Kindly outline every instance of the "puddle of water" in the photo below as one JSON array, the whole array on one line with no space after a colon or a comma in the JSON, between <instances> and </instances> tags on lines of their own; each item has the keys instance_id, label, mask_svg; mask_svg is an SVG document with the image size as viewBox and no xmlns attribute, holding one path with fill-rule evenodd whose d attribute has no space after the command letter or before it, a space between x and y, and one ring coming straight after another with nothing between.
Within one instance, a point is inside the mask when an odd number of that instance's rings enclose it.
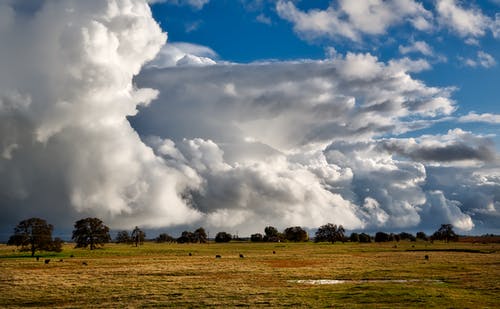
<instances>
[{"instance_id":1,"label":"puddle of water","mask_svg":"<svg viewBox=\"0 0 500 309\"><path fill-rule=\"evenodd\" d=\"M309 280L291 280L291 282L302 284L317 285L330 285L350 283L398 283L419 282L425 282L444 283L440 280L424 279L376 279L352 280L346 280L324 279L311 279Z\"/></svg>"}]
</instances>

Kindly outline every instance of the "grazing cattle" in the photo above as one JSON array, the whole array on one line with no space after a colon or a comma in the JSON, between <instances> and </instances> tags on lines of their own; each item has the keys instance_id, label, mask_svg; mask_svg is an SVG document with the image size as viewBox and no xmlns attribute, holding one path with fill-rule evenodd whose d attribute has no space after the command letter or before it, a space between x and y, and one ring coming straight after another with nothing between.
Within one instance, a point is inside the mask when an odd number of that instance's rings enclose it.
<instances>
[{"instance_id":1,"label":"grazing cattle","mask_svg":"<svg viewBox=\"0 0 500 309\"><path fill-rule=\"evenodd\" d=\"M39 261L40 257L41 256L36 256L36 261Z\"/></svg>"},{"instance_id":2,"label":"grazing cattle","mask_svg":"<svg viewBox=\"0 0 500 309\"><path fill-rule=\"evenodd\" d=\"M44 262L45 264L49 264L50 260L51 259L45 259Z\"/></svg>"},{"instance_id":3,"label":"grazing cattle","mask_svg":"<svg viewBox=\"0 0 500 309\"><path fill-rule=\"evenodd\" d=\"M192 256L192 254L193 253L189 252L189 256Z\"/></svg>"},{"instance_id":4,"label":"grazing cattle","mask_svg":"<svg viewBox=\"0 0 500 309\"><path fill-rule=\"evenodd\" d=\"M426 254L424 258L426 259L424 260L429 260L429 256L427 255Z\"/></svg>"},{"instance_id":5,"label":"grazing cattle","mask_svg":"<svg viewBox=\"0 0 500 309\"><path fill-rule=\"evenodd\" d=\"M215 258L221 258L221 255L216 255Z\"/></svg>"},{"instance_id":6,"label":"grazing cattle","mask_svg":"<svg viewBox=\"0 0 500 309\"><path fill-rule=\"evenodd\" d=\"M73 258L75 256L72 254L71 253L70 258Z\"/></svg>"},{"instance_id":7,"label":"grazing cattle","mask_svg":"<svg viewBox=\"0 0 500 309\"><path fill-rule=\"evenodd\" d=\"M273 254L276 254L276 251L273 251Z\"/></svg>"},{"instance_id":8,"label":"grazing cattle","mask_svg":"<svg viewBox=\"0 0 500 309\"><path fill-rule=\"evenodd\" d=\"M241 258L244 258L244 255L243 254L239 254L240 259Z\"/></svg>"},{"instance_id":9,"label":"grazing cattle","mask_svg":"<svg viewBox=\"0 0 500 309\"><path fill-rule=\"evenodd\" d=\"M60 259L59 262L63 262L63 259Z\"/></svg>"},{"instance_id":10,"label":"grazing cattle","mask_svg":"<svg viewBox=\"0 0 500 309\"><path fill-rule=\"evenodd\" d=\"M85 260L84 262L83 260L82 265L87 266L88 264Z\"/></svg>"}]
</instances>

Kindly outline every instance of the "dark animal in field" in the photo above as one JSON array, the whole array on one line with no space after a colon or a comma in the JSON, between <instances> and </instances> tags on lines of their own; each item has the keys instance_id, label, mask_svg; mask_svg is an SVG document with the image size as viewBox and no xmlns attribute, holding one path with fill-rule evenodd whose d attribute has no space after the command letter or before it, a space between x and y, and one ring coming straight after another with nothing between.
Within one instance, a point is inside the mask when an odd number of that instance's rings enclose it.
<instances>
[{"instance_id":1,"label":"dark animal in field","mask_svg":"<svg viewBox=\"0 0 500 309\"><path fill-rule=\"evenodd\" d=\"M192 256L192 254L193 253L189 252L189 256Z\"/></svg>"},{"instance_id":2,"label":"dark animal in field","mask_svg":"<svg viewBox=\"0 0 500 309\"><path fill-rule=\"evenodd\" d=\"M59 262L63 262L63 259L60 259Z\"/></svg>"},{"instance_id":3,"label":"dark animal in field","mask_svg":"<svg viewBox=\"0 0 500 309\"><path fill-rule=\"evenodd\" d=\"M84 262L83 260L82 265L87 266L88 264L85 260Z\"/></svg>"},{"instance_id":4,"label":"dark animal in field","mask_svg":"<svg viewBox=\"0 0 500 309\"><path fill-rule=\"evenodd\" d=\"M49 264L50 260L51 259L45 259L44 262L45 264Z\"/></svg>"},{"instance_id":5,"label":"dark animal in field","mask_svg":"<svg viewBox=\"0 0 500 309\"><path fill-rule=\"evenodd\" d=\"M71 253L70 258L73 258L75 256L72 254Z\"/></svg>"},{"instance_id":6,"label":"dark animal in field","mask_svg":"<svg viewBox=\"0 0 500 309\"><path fill-rule=\"evenodd\" d=\"M276 254L276 251L273 251L273 254Z\"/></svg>"},{"instance_id":7,"label":"dark animal in field","mask_svg":"<svg viewBox=\"0 0 500 309\"><path fill-rule=\"evenodd\" d=\"M215 258L221 258L221 255L216 255Z\"/></svg>"},{"instance_id":8,"label":"dark animal in field","mask_svg":"<svg viewBox=\"0 0 500 309\"><path fill-rule=\"evenodd\" d=\"M244 255L243 254L239 254L240 259L241 258L244 258Z\"/></svg>"},{"instance_id":9,"label":"dark animal in field","mask_svg":"<svg viewBox=\"0 0 500 309\"><path fill-rule=\"evenodd\" d=\"M424 260L429 260L429 256L427 255L426 254L424 258L426 259Z\"/></svg>"},{"instance_id":10,"label":"dark animal in field","mask_svg":"<svg viewBox=\"0 0 500 309\"><path fill-rule=\"evenodd\" d=\"M40 257L41 256L36 256L36 261L39 261Z\"/></svg>"}]
</instances>

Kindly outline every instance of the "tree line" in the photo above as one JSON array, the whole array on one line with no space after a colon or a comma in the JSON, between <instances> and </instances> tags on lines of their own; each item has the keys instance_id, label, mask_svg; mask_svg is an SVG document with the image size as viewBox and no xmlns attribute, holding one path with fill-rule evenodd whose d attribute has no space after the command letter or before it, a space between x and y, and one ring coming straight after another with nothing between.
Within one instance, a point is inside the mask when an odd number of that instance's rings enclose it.
<instances>
[{"instance_id":1,"label":"tree line","mask_svg":"<svg viewBox=\"0 0 500 309\"><path fill-rule=\"evenodd\" d=\"M447 242L458 240L458 235L454 232L452 224L442 224L440 228L429 237L423 232L419 232L414 235L404 232L398 234L378 232L373 237L365 233L352 233L347 237L343 226L329 223L318 228L314 237L314 242L359 242L363 243L407 240L411 241L422 240L443 240ZM14 232L8 241L8 245L16 245L22 251L29 251L33 257L36 251L50 251L61 252L63 240L57 237L52 238L53 226L41 218L31 218L22 221L14 228ZM93 250L102 246L112 240L109 233L110 229L98 218L88 217L75 222L72 237L76 248L89 248ZM279 242L283 241L298 242L305 242L310 240L307 231L299 226L287 227L281 233L274 226L266 226L263 234L255 233L250 236L250 242ZM183 231L180 237L175 238L165 233L161 233L154 240L159 243L167 242L188 243L208 243L208 236L204 228L200 227L194 231ZM146 239L146 233L136 226L130 233L124 230L118 232L115 239L116 243L134 244L136 247L143 244ZM214 240L219 243L227 242L239 238L223 231L216 234Z\"/></svg>"},{"instance_id":2,"label":"tree line","mask_svg":"<svg viewBox=\"0 0 500 309\"><path fill-rule=\"evenodd\" d=\"M14 229L14 233L9 239L7 244L21 247L19 251L30 251L32 257L38 251L51 251L60 252L62 249L63 240L57 237L55 238L52 237L53 225L47 223L44 219L36 218L31 218L21 221ZM72 239L75 243L76 248L89 248L93 250L111 241L108 227L100 219L91 217L75 221Z\"/></svg>"}]
</instances>

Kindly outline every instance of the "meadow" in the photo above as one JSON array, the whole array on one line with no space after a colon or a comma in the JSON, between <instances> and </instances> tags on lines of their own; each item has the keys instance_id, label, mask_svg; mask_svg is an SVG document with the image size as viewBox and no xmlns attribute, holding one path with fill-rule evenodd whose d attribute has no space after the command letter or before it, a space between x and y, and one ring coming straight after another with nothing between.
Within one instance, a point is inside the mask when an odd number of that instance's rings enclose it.
<instances>
[{"instance_id":1,"label":"meadow","mask_svg":"<svg viewBox=\"0 0 500 309\"><path fill-rule=\"evenodd\" d=\"M74 308L80 307L112 308L159 307L283 307L304 308L341 307L356 308L385 307L500 308L500 244L423 242L402 242L383 243L261 243L241 242L198 244L147 243L138 247L122 244L108 244L98 250L75 249L68 243L60 253L43 253L39 261L24 252L14 251L15 247L0 245L0 308L31 307ZM46 265L44 259L51 259Z\"/></svg>"}]
</instances>

